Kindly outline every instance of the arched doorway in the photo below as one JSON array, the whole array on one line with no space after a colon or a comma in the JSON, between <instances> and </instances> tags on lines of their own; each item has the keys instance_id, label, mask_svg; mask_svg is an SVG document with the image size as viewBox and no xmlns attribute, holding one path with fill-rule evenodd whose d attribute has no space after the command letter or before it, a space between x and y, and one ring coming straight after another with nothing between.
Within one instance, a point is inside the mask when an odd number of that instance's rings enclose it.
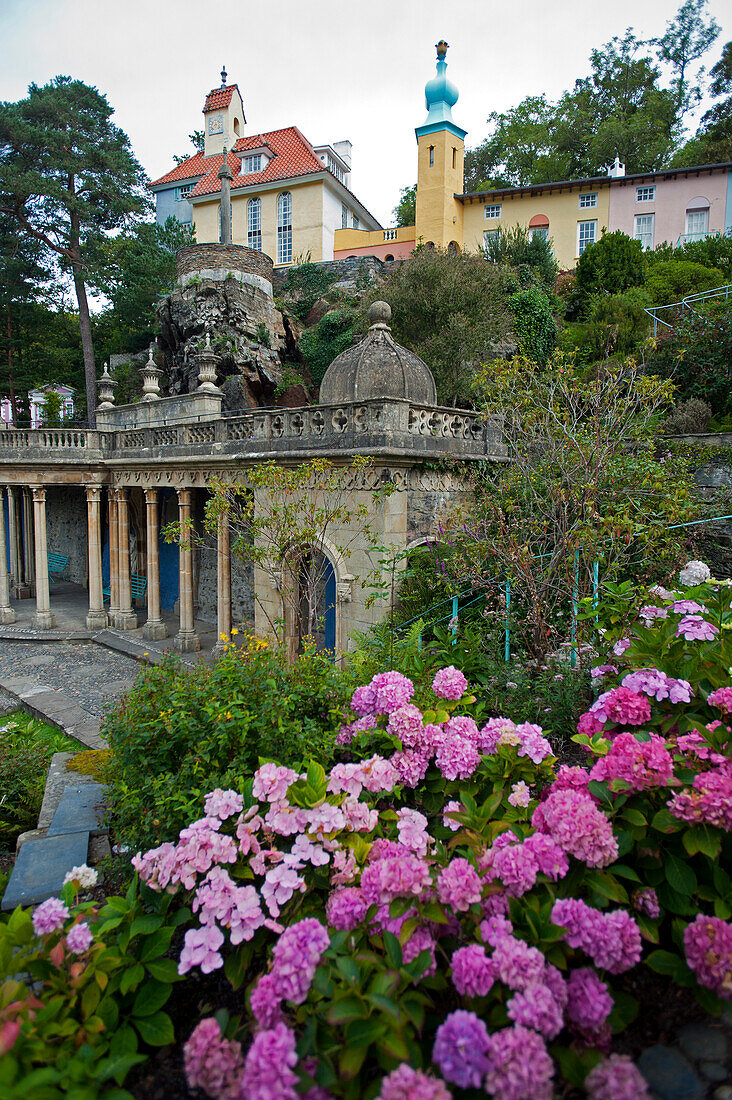
<instances>
[{"instance_id":1,"label":"arched doorway","mask_svg":"<svg viewBox=\"0 0 732 1100\"><path fill-rule=\"evenodd\" d=\"M334 654L336 647L336 580L334 567L327 556L319 550L311 549L302 556L298 570L299 594L298 647L301 651L306 643L312 644L318 652L327 651Z\"/></svg>"}]
</instances>

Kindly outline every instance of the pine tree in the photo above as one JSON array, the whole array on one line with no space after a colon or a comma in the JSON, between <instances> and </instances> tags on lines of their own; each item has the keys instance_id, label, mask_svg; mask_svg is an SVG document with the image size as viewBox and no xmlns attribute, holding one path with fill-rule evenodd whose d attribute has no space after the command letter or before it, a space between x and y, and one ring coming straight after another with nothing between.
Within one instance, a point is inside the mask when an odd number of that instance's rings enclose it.
<instances>
[{"instance_id":1,"label":"pine tree","mask_svg":"<svg viewBox=\"0 0 732 1100\"><path fill-rule=\"evenodd\" d=\"M28 98L14 103L0 103L0 213L12 216L22 232L39 242L49 254L55 257L62 271L71 274L78 304L89 422L93 425L96 405L96 376L91 322L87 296L88 266L106 233L124 228L148 208L149 202L144 193L145 176L130 147L129 138L111 120L113 111L104 95L94 88L65 76L58 76L45 86L30 85Z\"/></svg>"}]
</instances>

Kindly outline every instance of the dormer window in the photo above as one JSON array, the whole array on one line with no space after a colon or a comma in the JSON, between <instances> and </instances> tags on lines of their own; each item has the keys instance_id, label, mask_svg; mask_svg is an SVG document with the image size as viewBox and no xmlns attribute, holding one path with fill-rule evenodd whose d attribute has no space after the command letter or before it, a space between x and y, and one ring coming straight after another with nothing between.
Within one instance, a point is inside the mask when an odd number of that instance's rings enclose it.
<instances>
[{"instance_id":1,"label":"dormer window","mask_svg":"<svg viewBox=\"0 0 732 1100\"><path fill-rule=\"evenodd\" d=\"M256 154L243 157L242 164L242 174L250 174L262 171L262 154Z\"/></svg>"},{"instance_id":2,"label":"dormer window","mask_svg":"<svg viewBox=\"0 0 732 1100\"><path fill-rule=\"evenodd\" d=\"M175 188L175 199L179 201L187 197L193 190L196 184L192 182L190 183L185 183Z\"/></svg>"}]
</instances>

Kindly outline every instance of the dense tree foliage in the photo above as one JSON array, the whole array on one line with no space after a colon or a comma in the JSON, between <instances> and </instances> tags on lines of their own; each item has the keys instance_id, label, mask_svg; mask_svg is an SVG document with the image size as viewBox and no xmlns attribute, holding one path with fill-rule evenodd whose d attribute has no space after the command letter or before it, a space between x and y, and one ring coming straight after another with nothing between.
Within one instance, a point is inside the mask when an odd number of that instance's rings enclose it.
<instances>
[{"instance_id":1,"label":"dense tree foliage","mask_svg":"<svg viewBox=\"0 0 732 1100\"><path fill-rule=\"evenodd\" d=\"M406 187L401 189L399 201L392 212L395 226L400 227L414 226L416 219L416 199L417 185L415 184L410 187Z\"/></svg>"},{"instance_id":2,"label":"dense tree foliage","mask_svg":"<svg viewBox=\"0 0 732 1100\"><path fill-rule=\"evenodd\" d=\"M693 69L720 32L715 21L706 17L706 0L685 0L662 37L643 42L629 28L622 37L616 37L590 54L590 75L576 79L574 86L553 103L543 95L531 95L507 111L491 113L492 134L465 156L465 191L475 191L498 185L521 186L602 174L617 156L630 173L656 170L667 164L681 138L685 116L701 99L700 81L704 70ZM728 122L721 111L720 126ZM723 70L714 80L725 79Z\"/></svg>"},{"instance_id":3,"label":"dense tree foliage","mask_svg":"<svg viewBox=\"0 0 732 1100\"><path fill-rule=\"evenodd\" d=\"M643 283L645 279L645 267L643 251L640 241L630 239L622 230L604 234L595 244L586 248L579 260L576 269L576 277L581 309L585 307L588 297L596 293L615 294Z\"/></svg>"},{"instance_id":4,"label":"dense tree foliage","mask_svg":"<svg viewBox=\"0 0 732 1100\"><path fill-rule=\"evenodd\" d=\"M63 271L71 276L76 294L85 372L87 408L92 423L96 404L96 379L92 327L87 295L91 259L106 234L127 227L149 207L144 191L145 176L123 131L111 121L113 111L104 95L80 81L60 75L43 87L31 84L28 97L18 102L0 104L0 212L12 218L22 232L37 240Z\"/></svg>"}]
</instances>

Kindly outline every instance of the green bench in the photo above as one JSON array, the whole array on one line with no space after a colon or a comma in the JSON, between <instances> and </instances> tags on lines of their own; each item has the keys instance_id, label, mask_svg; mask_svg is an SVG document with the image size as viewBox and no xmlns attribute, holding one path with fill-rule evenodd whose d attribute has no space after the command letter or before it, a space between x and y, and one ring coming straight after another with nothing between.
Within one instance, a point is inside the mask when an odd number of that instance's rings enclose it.
<instances>
[{"instance_id":1,"label":"green bench","mask_svg":"<svg viewBox=\"0 0 732 1100\"><path fill-rule=\"evenodd\" d=\"M49 579L54 578L60 580L64 580L68 569L69 556L50 552L47 554Z\"/></svg>"},{"instance_id":2,"label":"green bench","mask_svg":"<svg viewBox=\"0 0 732 1100\"><path fill-rule=\"evenodd\" d=\"M131 597L133 601L139 599L144 599L146 594L147 582L147 578L139 575L132 574L130 578L130 585ZM111 587L106 585L103 589L104 602L108 602L111 597Z\"/></svg>"}]
</instances>

